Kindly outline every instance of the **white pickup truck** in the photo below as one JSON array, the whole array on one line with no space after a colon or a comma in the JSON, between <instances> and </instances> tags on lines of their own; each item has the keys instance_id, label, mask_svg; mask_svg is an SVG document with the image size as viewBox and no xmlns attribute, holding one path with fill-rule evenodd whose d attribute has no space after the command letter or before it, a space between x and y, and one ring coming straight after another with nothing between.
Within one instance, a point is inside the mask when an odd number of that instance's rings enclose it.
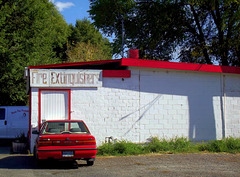
<instances>
[{"instance_id":1,"label":"white pickup truck","mask_svg":"<svg viewBox=\"0 0 240 177\"><path fill-rule=\"evenodd\" d=\"M27 106L0 106L0 138L3 139L13 139L19 136L23 133L27 136L27 134L29 130L29 107Z\"/></svg>"}]
</instances>

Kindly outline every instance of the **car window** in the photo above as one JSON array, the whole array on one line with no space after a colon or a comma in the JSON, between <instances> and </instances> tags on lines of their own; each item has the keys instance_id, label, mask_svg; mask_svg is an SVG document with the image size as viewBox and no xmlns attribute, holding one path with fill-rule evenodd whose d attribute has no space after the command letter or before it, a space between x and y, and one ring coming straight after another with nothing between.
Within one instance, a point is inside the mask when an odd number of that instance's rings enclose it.
<instances>
[{"instance_id":1,"label":"car window","mask_svg":"<svg viewBox=\"0 0 240 177\"><path fill-rule=\"evenodd\" d=\"M5 120L5 109L4 108L0 108L0 120Z\"/></svg>"},{"instance_id":2,"label":"car window","mask_svg":"<svg viewBox=\"0 0 240 177\"><path fill-rule=\"evenodd\" d=\"M78 125L82 132L84 132L89 133L89 132L87 128L83 122L78 122Z\"/></svg>"},{"instance_id":3,"label":"car window","mask_svg":"<svg viewBox=\"0 0 240 177\"><path fill-rule=\"evenodd\" d=\"M89 133L88 129L86 127L83 122L78 121L74 122L63 122L58 121L54 122L47 122L43 128L42 133L43 134L75 134L85 133Z\"/></svg>"}]
</instances>

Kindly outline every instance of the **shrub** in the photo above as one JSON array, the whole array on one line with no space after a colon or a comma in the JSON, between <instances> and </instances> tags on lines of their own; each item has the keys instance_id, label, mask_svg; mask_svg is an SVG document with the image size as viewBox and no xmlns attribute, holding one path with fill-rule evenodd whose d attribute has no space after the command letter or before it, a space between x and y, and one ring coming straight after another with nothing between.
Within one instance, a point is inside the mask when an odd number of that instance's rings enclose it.
<instances>
[{"instance_id":1,"label":"shrub","mask_svg":"<svg viewBox=\"0 0 240 177\"><path fill-rule=\"evenodd\" d=\"M188 138L182 138L184 137L178 138L178 137L168 140L164 139L160 140L156 137L153 137L151 141L145 148L146 151L149 152L182 152L186 152L193 148L193 146L191 142L186 139Z\"/></svg>"},{"instance_id":2,"label":"shrub","mask_svg":"<svg viewBox=\"0 0 240 177\"><path fill-rule=\"evenodd\" d=\"M228 152L235 153L239 153L240 151L240 138L236 138L230 137L225 139L226 145Z\"/></svg>"},{"instance_id":3,"label":"shrub","mask_svg":"<svg viewBox=\"0 0 240 177\"><path fill-rule=\"evenodd\" d=\"M151 152L156 152L169 151L169 144L164 138L161 142L157 137L152 137L151 140L151 142L144 147L145 151L150 153Z\"/></svg>"},{"instance_id":4,"label":"shrub","mask_svg":"<svg viewBox=\"0 0 240 177\"><path fill-rule=\"evenodd\" d=\"M240 138L236 138L231 137L221 140L214 140L204 144L198 146L199 151L203 151L216 152L221 152L236 153L240 152Z\"/></svg>"},{"instance_id":5,"label":"shrub","mask_svg":"<svg viewBox=\"0 0 240 177\"><path fill-rule=\"evenodd\" d=\"M114 152L113 147L113 143L105 143L100 146L98 148L97 154L100 155L114 155L113 152Z\"/></svg>"},{"instance_id":6,"label":"shrub","mask_svg":"<svg viewBox=\"0 0 240 177\"><path fill-rule=\"evenodd\" d=\"M102 145L98 147L98 155L134 155L143 154L144 152L142 145L138 144L137 144L123 140L115 143L105 143Z\"/></svg>"},{"instance_id":7,"label":"shrub","mask_svg":"<svg viewBox=\"0 0 240 177\"><path fill-rule=\"evenodd\" d=\"M143 150L143 148L141 144L131 143L133 142L128 142L124 140L119 142L118 142L113 145L115 153L119 155L136 155L144 153Z\"/></svg>"}]
</instances>

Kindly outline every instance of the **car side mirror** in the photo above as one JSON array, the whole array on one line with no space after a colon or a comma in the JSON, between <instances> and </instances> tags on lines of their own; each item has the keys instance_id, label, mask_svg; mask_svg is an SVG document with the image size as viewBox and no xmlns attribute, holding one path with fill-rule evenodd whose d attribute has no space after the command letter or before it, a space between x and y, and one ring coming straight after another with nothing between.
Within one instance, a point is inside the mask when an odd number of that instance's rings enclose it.
<instances>
[{"instance_id":1,"label":"car side mirror","mask_svg":"<svg viewBox=\"0 0 240 177\"><path fill-rule=\"evenodd\" d=\"M37 134L38 136L39 132L38 130L34 130L33 129L32 134Z\"/></svg>"}]
</instances>

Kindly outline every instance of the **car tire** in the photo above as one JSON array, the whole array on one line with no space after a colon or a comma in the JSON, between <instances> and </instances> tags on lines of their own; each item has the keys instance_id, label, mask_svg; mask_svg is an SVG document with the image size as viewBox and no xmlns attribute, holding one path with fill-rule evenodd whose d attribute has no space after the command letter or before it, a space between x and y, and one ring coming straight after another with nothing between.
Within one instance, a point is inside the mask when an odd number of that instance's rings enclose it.
<instances>
[{"instance_id":1,"label":"car tire","mask_svg":"<svg viewBox=\"0 0 240 177\"><path fill-rule=\"evenodd\" d=\"M76 169L79 167L77 161L73 161L73 168Z\"/></svg>"},{"instance_id":2,"label":"car tire","mask_svg":"<svg viewBox=\"0 0 240 177\"><path fill-rule=\"evenodd\" d=\"M37 151L35 146L34 149L34 157L36 161L38 159L37 155Z\"/></svg>"},{"instance_id":3,"label":"car tire","mask_svg":"<svg viewBox=\"0 0 240 177\"><path fill-rule=\"evenodd\" d=\"M42 162L43 160L38 159L37 152L37 150L35 146L34 148L34 158L36 162L37 165L41 166L43 163Z\"/></svg>"},{"instance_id":4,"label":"car tire","mask_svg":"<svg viewBox=\"0 0 240 177\"><path fill-rule=\"evenodd\" d=\"M92 166L94 163L94 161L91 161L87 160L87 166Z\"/></svg>"}]
</instances>

